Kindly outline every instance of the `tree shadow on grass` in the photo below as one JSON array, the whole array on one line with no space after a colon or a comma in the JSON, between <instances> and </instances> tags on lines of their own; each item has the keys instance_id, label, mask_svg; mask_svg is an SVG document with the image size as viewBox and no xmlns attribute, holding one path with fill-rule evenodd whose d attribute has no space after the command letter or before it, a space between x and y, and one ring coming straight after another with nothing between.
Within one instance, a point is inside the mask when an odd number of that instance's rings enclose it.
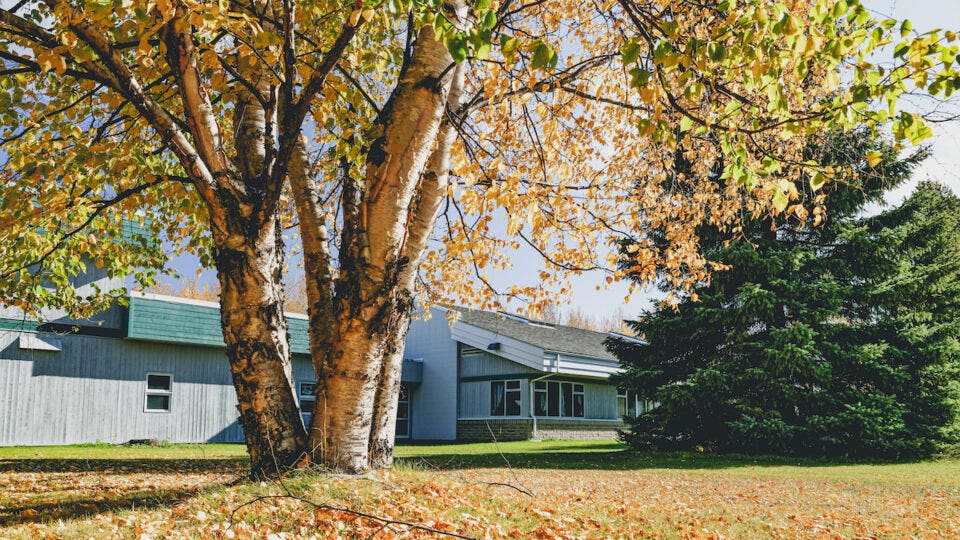
<instances>
[{"instance_id":1,"label":"tree shadow on grass","mask_svg":"<svg viewBox=\"0 0 960 540\"><path fill-rule=\"evenodd\" d=\"M12 472L67 473L97 472L109 474L156 473L193 473L216 472L232 473L238 471L242 473L249 465L249 459L245 457L230 458L167 459L153 458L140 459L134 458L127 459L81 458L48 458L8 459L0 458L0 473Z\"/></svg>"},{"instance_id":2,"label":"tree shadow on grass","mask_svg":"<svg viewBox=\"0 0 960 540\"><path fill-rule=\"evenodd\" d=\"M121 496L107 499L85 498L67 501L50 501L15 507L0 507L0 527L29 523L47 522L57 520L74 520L108 511L118 511L136 509L150 509L172 505L191 498L203 489L208 489L223 484L214 484L203 488L176 490L150 490L128 493Z\"/></svg>"},{"instance_id":3,"label":"tree shadow on grass","mask_svg":"<svg viewBox=\"0 0 960 540\"><path fill-rule=\"evenodd\" d=\"M872 464L891 463L887 461L858 461L835 459L819 459L773 456L760 456L729 454L722 455L694 452L643 452L626 449L621 445L611 442L608 448L598 444L590 451L564 450L563 445L557 445L554 452L549 446L533 451L506 451L501 454L495 448L485 452L456 453L456 445L449 445L449 452L407 456L396 460L400 466L439 470L512 467L518 469L603 470L619 471L661 469L684 470L715 470L748 467L780 467L784 466L821 467L856 464Z\"/></svg>"},{"instance_id":4,"label":"tree shadow on grass","mask_svg":"<svg viewBox=\"0 0 960 540\"><path fill-rule=\"evenodd\" d=\"M79 519L107 511L120 511L134 509L150 509L173 505L188 499L203 491L225 486L245 478L249 462L244 458L216 458L206 459L0 459L0 478L11 487L18 474L50 474L49 485L54 488L49 494L43 493L30 497L29 502L17 503L15 499L3 502L15 492L0 493L0 527L29 523ZM177 487L177 482L166 482L172 487L163 487L148 479L143 486L132 485L126 476L133 474L161 475L212 474L210 481L186 487ZM96 475L103 478L102 485L78 487L67 482L64 490L56 490L56 483L64 481L58 474Z\"/></svg>"}]
</instances>

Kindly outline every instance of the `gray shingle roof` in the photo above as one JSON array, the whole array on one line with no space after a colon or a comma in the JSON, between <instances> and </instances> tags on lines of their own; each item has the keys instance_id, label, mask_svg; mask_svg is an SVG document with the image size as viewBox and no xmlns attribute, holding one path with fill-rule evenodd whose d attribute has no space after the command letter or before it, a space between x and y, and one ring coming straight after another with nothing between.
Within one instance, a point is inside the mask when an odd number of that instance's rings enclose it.
<instances>
[{"instance_id":1,"label":"gray shingle roof","mask_svg":"<svg viewBox=\"0 0 960 540\"><path fill-rule=\"evenodd\" d=\"M457 309L460 314L460 321L546 350L586 357L610 360L617 360L604 346L604 341L609 334L577 328L524 319L520 317L484 311Z\"/></svg>"}]
</instances>

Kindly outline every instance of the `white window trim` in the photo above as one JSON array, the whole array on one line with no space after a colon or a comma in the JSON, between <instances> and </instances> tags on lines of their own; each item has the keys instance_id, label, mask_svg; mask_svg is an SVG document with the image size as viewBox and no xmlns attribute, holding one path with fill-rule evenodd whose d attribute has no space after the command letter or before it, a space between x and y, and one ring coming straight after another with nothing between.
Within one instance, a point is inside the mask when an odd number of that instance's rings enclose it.
<instances>
[{"instance_id":1,"label":"white window trim","mask_svg":"<svg viewBox=\"0 0 960 540\"><path fill-rule=\"evenodd\" d=\"M523 380L519 379L492 379L488 388L488 396L494 382L504 382L504 415L495 415L491 414L489 418L497 419L512 418L520 418L524 417L523 410ZM506 393L515 391L520 393L520 412L516 415L510 415L506 414L507 407L506 404ZM519 383L519 388L515 389L507 389L507 382L515 382ZM492 403L489 408L492 414Z\"/></svg>"},{"instance_id":2,"label":"white window trim","mask_svg":"<svg viewBox=\"0 0 960 540\"><path fill-rule=\"evenodd\" d=\"M561 407L559 415L553 416L548 414L540 415L532 415L537 418L542 419L588 419L586 415L586 384L582 382L566 381L553 381L545 380L543 381L535 381L535 383L542 383L546 386L542 389L537 389L536 384L532 385L533 391L531 399L535 401L533 401L531 410L535 411L536 403L536 394L541 393L548 394L549 383L553 382L559 385L558 389L559 393L558 399L562 399L563 387L564 384L570 385L571 391L571 397L578 395L583 396L583 416L576 416L572 414L569 416L564 415ZM579 391L575 390L578 384L582 389ZM573 405L571 402L571 413L573 413Z\"/></svg>"},{"instance_id":3,"label":"white window trim","mask_svg":"<svg viewBox=\"0 0 960 540\"><path fill-rule=\"evenodd\" d=\"M160 372L147 372L144 379L145 384L144 403L143 412L148 413L170 413L172 410L172 391L174 383L174 378L172 373ZM152 375L169 377L170 385L168 390L149 389L149 377ZM167 409L152 409L148 408L148 398L153 395L160 395L169 397Z\"/></svg>"},{"instance_id":4,"label":"white window trim","mask_svg":"<svg viewBox=\"0 0 960 540\"><path fill-rule=\"evenodd\" d=\"M638 394L634 393L634 411L638 413L637 417L653 408L652 406L648 408L647 405L650 401L641 400ZM617 402L618 414L619 412L619 400L623 398L629 411L628 395L629 396L628 390L622 390L618 387L617 392Z\"/></svg>"},{"instance_id":5,"label":"white window trim","mask_svg":"<svg viewBox=\"0 0 960 540\"><path fill-rule=\"evenodd\" d=\"M306 398L307 401L315 403L316 399L316 394L305 394L303 391L303 384L310 384L314 386L314 392L316 388L316 381L300 381L297 386L298 407L303 415L312 415L313 411L312 407L308 410L303 410L303 402Z\"/></svg>"}]
</instances>

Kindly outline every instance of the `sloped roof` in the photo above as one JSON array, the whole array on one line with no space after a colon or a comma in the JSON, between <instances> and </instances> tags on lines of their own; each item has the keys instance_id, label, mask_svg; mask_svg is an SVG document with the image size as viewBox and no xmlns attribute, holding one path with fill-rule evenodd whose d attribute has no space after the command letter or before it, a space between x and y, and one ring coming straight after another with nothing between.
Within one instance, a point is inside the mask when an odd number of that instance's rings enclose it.
<instances>
[{"instance_id":1,"label":"sloped roof","mask_svg":"<svg viewBox=\"0 0 960 540\"><path fill-rule=\"evenodd\" d=\"M512 315L483 311L456 309L460 314L459 320L464 323L550 351L584 357L616 361L616 357L605 348L604 341L609 334L572 327L541 322Z\"/></svg>"}]
</instances>

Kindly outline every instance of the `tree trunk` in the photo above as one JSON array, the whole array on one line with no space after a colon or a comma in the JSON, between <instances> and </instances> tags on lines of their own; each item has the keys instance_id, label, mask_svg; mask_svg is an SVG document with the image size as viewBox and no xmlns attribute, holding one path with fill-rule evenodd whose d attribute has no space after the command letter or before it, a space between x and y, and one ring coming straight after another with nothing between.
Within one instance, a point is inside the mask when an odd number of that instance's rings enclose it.
<instances>
[{"instance_id":1,"label":"tree trunk","mask_svg":"<svg viewBox=\"0 0 960 540\"><path fill-rule=\"evenodd\" d=\"M410 61L377 120L382 134L367 151L366 177L362 187L345 178L343 193L344 223L340 255L340 275L337 282L331 353L315 371L322 374L311 435L311 447L318 450L326 466L355 473L380 464L392 453L393 427L391 419L395 419L399 373L388 365L389 378L382 377L387 359L395 364L402 354L402 340L408 326L412 299L409 289L401 286L401 279L411 260L403 253L417 192L427 161L436 145L440 122L447 104L454 65L445 44L437 40L430 26L419 32ZM375 408L378 416L377 440L373 441ZM465 18L466 4L458 4L458 13ZM375 407L378 397L387 406ZM372 464L370 449L376 447Z\"/></svg>"},{"instance_id":2,"label":"tree trunk","mask_svg":"<svg viewBox=\"0 0 960 540\"><path fill-rule=\"evenodd\" d=\"M221 319L234 385L237 392L240 418L251 460L251 474L255 476L271 476L296 465L307 457L305 453L306 434L295 398L287 326L283 313L284 294L282 287L283 252L278 221L270 220L262 227L249 227L246 220L232 216L218 216L214 221L215 258L221 290ZM229 223L228 228L217 227Z\"/></svg>"},{"instance_id":3,"label":"tree trunk","mask_svg":"<svg viewBox=\"0 0 960 540\"><path fill-rule=\"evenodd\" d=\"M412 308L412 293L406 292L409 301L398 321L392 337L388 342L383 359L372 413L373 421L369 443L369 464L374 469L388 468L392 466L398 401L401 381L404 346L410 323L409 313Z\"/></svg>"},{"instance_id":4,"label":"tree trunk","mask_svg":"<svg viewBox=\"0 0 960 540\"><path fill-rule=\"evenodd\" d=\"M408 262L400 272L398 287L401 292L412 297L414 282L420 260L436 221L439 208L446 195L449 176L451 151L456 138L455 120L450 117L458 108L463 88L465 65L460 63L453 71L448 98L447 114L442 120L437 139L437 143L429 159L421 179L402 256ZM373 414L374 420L370 441L370 463L373 468L385 468L392 467L398 397L402 373L403 352L410 321L409 317L403 321L386 353L383 363Z\"/></svg>"}]
</instances>

